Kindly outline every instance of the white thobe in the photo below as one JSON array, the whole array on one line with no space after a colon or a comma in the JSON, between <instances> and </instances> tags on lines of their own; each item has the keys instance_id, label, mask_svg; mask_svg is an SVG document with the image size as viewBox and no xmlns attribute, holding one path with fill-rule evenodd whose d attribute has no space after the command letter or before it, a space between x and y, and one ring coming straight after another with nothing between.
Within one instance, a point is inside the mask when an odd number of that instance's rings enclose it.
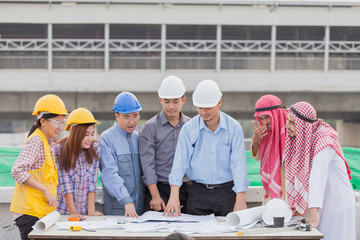
<instances>
[{"instance_id":1,"label":"white thobe","mask_svg":"<svg viewBox=\"0 0 360 240\"><path fill-rule=\"evenodd\" d=\"M344 161L331 147L326 147L313 158L312 167L309 180L309 208L320 208L319 212L320 222L317 229L324 234L324 240L356 240L355 213L355 197L354 192L351 186Z\"/></svg>"}]
</instances>

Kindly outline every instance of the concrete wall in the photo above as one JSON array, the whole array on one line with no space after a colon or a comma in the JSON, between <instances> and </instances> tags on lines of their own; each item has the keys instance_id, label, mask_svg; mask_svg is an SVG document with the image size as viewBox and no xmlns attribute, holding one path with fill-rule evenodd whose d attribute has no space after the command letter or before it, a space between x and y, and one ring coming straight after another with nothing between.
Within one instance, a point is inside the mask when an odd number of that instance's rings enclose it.
<instances>
[{"instance_id":1,"label":"concrete wall","mask_svg":"<svg viewBox=\"0 0 360 240\"><path fill-rule=\"evenodd\" d=\"M343 146L356 147L360 146L360 122L347 122L342 120L337 122L336 124L339 140Z\"/></svg>"},{"instance_id":2,"label":"concrete wall","mask_svg":"<svg viewBox=\"0 0 360 240\"><path fill-rule=\"evenodd\" d=\"M238 119L253 119L254 107L257 100L262 96L266 94L273 94L277 96L281 99L283 104L287 107L299 101L308 101L314 106L318 113L318 117L326 119L334 119L354 121L360 121L360 106L358 103L359 92L310 92L306 91L292 92L260 91L256 92L236 91L235 87L233 92L223 92L223 100L221 110ZM111 111L114 99L121 90L115 90L107 92L100 92L96 91L84 92L69 91L65 92L55 91L0 91L0 99L5 99L5 101L0 101L0 120L33 120L34 116L31 115L35 102L42 96L49 93L54 93L60 96L64 101L66 106L69 111L73 110L79 107L85 107L91 111L97 119L103 119L114 120L114 113ZM142 118L148 119L161 110L161 106L158 100L158 96L155 91L151 92L134 91L134 93L142 104L143 109L141 112ZM192 116L198 113L192 103L192 92L188 91L185 95L187 99L182 111ZM331 98L331 104L329 104L329 98Z\"/></svg>"},{"instance_id":3,"label":"concrete wall","mask_svg":"<svg viewBox=\"0 0 360 240\"><path fill-rule=\"evenodd\" d=\"M49 23L97 23L101 22L110 23L153 24L213 24L234 25L238 24L243 25L277 25L300 26L360 26L360 9L356 7L352 8L348 7L336 7L298 6L296 7L271 5L273 6L255 5L244 6L234 4L228 5L218 4L220 5L172 4L167 4L167 1L162 1L166 4L138 4L134 1L135 4L113 4L109 0L110 4L51 4L3 3L0 9L0 22L20 23L24 22Z\"/></svg>"}]
</instances>

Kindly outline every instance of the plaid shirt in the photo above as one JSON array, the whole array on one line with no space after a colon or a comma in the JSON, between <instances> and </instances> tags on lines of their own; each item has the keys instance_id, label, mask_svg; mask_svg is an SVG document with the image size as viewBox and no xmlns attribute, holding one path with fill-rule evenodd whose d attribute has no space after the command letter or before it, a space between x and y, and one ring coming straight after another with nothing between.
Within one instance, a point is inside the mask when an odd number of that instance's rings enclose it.
<instances>
[{"instance_id":1,"label":"plaid shirt","mask_svg":"<svg viewBox=\"0 0 360 240\"><path fill-rule=\"evenodd\" d=\"M75 168L71 169L67 172L60 168L60 157L62 148L60 143L55 146L55 155L56 163L58 168L59 184L57 190L57 209L62 215L66 215L70 214L64 195L71 193L73 194L73 199L75 207L77 212L84 215L88 214L87 198L88 192L97 192L97 178L99 166L99 160L94 158L92 164L87 163L85 154L85 150L82 151L76 161ZM100 157L100 147L97 142L92 142L91 148L92 146Z\"/></svg>"},{"instance_id":2,"label":"plaid shirt","mask_svg":"<svg viewBox=\"0 0 360 240\"><path fill-rule=\"evenodd\" d=\"M12 168L11 175L20 186L32 175L27 171L31 170L33 171L38 169L44 164L45 160L44 147L41 138L36 135L28 140L24 145L23 149L17 159ZM24 214L14 212L13 215L13 221L19 217ZM50 149L53 149L55 144L52 139L48 141Z\"/></svg>"}]
</instances>

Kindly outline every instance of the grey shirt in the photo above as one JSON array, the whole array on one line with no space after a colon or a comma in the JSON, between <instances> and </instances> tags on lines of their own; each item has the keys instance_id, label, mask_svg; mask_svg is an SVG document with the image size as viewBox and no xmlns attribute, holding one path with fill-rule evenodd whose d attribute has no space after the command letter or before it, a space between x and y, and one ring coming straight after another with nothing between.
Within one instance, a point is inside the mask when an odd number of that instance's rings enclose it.
<instances>
[{"instance_id":1,"label":"grey shirt","mask_svg":"<svg viewBox=\"0 0 360 240\"><path fill-rule=\"evenodd\" d=\"M182 126L191 118L181 113L180 121L176 127L173 127L168 121L162 110L161 112L156 115L145 123L139 134L139 149L141 165L143 170L144 178L144 183L148 186L152 184L156 184L158 182L168 182L168 177L171 171L174 156L179 134Z\"/></svg>"}]
</instances>

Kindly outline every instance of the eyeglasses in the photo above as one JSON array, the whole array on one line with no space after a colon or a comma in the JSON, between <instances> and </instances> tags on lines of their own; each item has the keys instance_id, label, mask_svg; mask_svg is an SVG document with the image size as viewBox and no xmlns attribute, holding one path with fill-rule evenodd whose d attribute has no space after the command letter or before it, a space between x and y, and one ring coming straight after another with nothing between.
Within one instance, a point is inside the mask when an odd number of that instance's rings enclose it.
<instances>
[{"instance_id":1,"label":"eyeglasses","mask_svg":"<svg viewBox=\"0 0 360 240\"><path fill-rule=\"evenodd\" d=\"M140 115L138 114L130 115L132 114L118 114L119 118L121 118L125 120L126 121L132 121L130 120L134 121L138 121L140 117Z\"/></svg>"},{"instance_id":2,"label":"eyeglasses","mask_svg":"<svg viewBox=\"0 0 360 240\"><path fill-rule=\"evenodd\" d=\"M57 120L51 119L47 119L45 120L49 121L52 126L57 128L62 127L65 123L67 121L63 120Z\"/></svg>"}]
</instances>

